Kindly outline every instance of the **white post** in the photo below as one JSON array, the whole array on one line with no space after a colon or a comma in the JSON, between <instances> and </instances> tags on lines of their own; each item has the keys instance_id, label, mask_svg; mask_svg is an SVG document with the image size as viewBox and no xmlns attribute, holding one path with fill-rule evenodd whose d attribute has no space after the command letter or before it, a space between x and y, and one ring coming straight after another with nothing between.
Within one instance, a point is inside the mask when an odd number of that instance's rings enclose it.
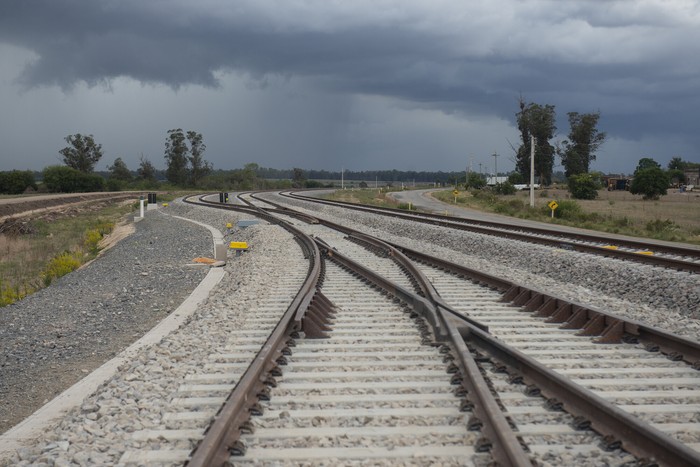
<instances>
[{"instance_id":1,"label":"white post","mask_svg":"<svg viewBox=\"0 0 700 467\"><path fill-rule=\"evenodd\" d=\"M535 144L534 135L531 135L531 151L530 157L531 155L530 168L530 207L534 207L535 203L534 202L534 158L535 150L534 152Z\"/></svg>"},{"instance_id":2,"label":"white post","mask_svg":"<svg viewBox=\"0 0 700 467\"><path fill-rule=\"evenodd\" d=\"M498 180L497 161L497 157L499 157L499 156L495 151L493 155L492 155L494 158L494 168L495 174L494 183L498 184Z\"/></svg>"},{"instance_id":3,"label":"white post","mask_svg":"<svg viewBox=\"0 0 700 467\"><path fill-rule=\"evenodd\" d=\"M144 216L144 200L142 196L140 199L140 217L143 218Z\"/></svg>"}]
</instances>

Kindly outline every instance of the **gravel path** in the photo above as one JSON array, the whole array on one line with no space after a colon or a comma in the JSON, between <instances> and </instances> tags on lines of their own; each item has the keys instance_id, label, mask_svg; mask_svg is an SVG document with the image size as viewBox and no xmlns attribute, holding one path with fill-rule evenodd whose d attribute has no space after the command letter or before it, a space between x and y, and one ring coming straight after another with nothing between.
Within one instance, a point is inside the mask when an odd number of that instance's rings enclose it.
<instances>
[{"instance_id":1,"label":"gravel path","mask_svg":"<svg viewBox=\"0 0 700 467\"><path fill-rule=\"evenodd\" d=\"M21 301L0 310L0 433L7 430L140 337L181 303L207 273L207 267L189 265L194 257L212 255L211 235L206 229L189 222L172 218L158 211L148 211L144 220L136 224L136 232L102 254L101 258L56 281L50 286Z\"/></svg>"}]
</instances>

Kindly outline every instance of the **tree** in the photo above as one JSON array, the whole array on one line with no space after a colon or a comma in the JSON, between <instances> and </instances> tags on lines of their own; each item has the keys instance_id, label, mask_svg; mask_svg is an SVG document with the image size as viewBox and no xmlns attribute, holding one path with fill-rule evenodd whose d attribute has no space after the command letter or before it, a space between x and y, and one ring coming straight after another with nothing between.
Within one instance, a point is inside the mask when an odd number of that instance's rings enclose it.
<instances>
[{"instance_id":1,"label":"tree","mask_svg":"<svg viewBox=\"0 0 700 467\"><path fill-rule=\"evenodd\" d=\"M661 166L656 161L651 158L643 158L641 159L640 159L636 168L634 172L634 175L643 170L652 168L661 169Z\"/></svg>"},{"instance_id":2,"label":"tree","mask_svg":"<svg viewBox=\"0 0 700 467\"><path fill-rule=\"evenodd\" d=\"M682 171L688 166L687 162L685 162L679 157L673 157L669 162L667 168L670 170L678 170Z\"/></svg>"},{"instance_id":3,"label":"tree","mask_svg":"<svg viewBox=\"0 0 700 467\"><path fill-rule=\"evenodd\" d=\"M667 172L670 182L677 186L686 182L685 174L683 170L677 169L669 169Z\"/></svg>"},{"instance_id":4,"label":"tree","mask_svg":"<svg viewBox=\"0 0 700 467\"><path fill-rule=\"evenodd\" d=\"M109 178L125 182L130 182L133 178L131 171L128 168L126 164L122 159L123 158L117 157L112 166L108 167L110 173Z\"/></svg>"},{"instance_id":5,"label":"tree","mask_svg":"<svg viewBox=\"0 0 700 467\"><path fill-rule=\"evenodd\" d=\"M516 153L516 169L526 180L530 180L530 170L531 136L535 137L535 174L541 185L550 185L554 161L555 148L549 142L554 136L556 131L555 118L555 107L549 104L544 106L532 103L526 105L522 97L519 102L520 110L516 115L518 128L521 134L521 144Z\"/></svg>"},{"instance_id":6,"label":"tree","mask_svg":"<svg viewBox=\"0 0 700 467\"><path fill-rule=\"evenodd\" d=\"M194 131L187 131L187 138L190 144L189 152L190 154L188 158L190 165L190 181L193 186L197 186L200 180L211 172L212 169L211 164L203 159L203 154L206 149L206 146L203 142L202 134Z\"/></svg>"},{"instance_id":7,"label":"tree","mask_svg":"<svg viewBox=\"0 0 700 467\"><path fill-rule=\"evenodd\" d=\"M176 185L183 186L188 185L197 186L203 178L211 172L212 168L211 164L203 159L203 154L206 148L201 134L191 130L185 135L181 128L169 130L166 140L165 156L167 168L166 169L166 176L167 180Z\"/></svg>"},{"instance_id":8,"label":"tree","mask_svg":"<svg viewBox=\"0 0 700 467\"><path fill-rule=\"evenodd\" d=\"M467 179L467 188L480 189L486 185L486 181L482 175L478 173L474 172L469 172Z\"/></svg>"},{"instance_id":9,"label":"tree","mask_svg":"<svg viewBox=\"0 0 700 467\"><path fill-rule=\"evenodd\" d=\"M292 185L292 187L297 188L303 187L306 179L304 172L301 168L293 168Z\"/></svg>"},{"instance_id":10,"label":"tree","mask_svg":"<svg viewBox=\"0 0 700 467\"><path fill-rule=\"evenodd\" d=\"M166 177L168 181L176 185L185 186L188 180L188 167L187 169L188 160L187 156L188 152L185 136L181 128L169 130L165 145L166 173Z\"/></svg>"},{"instance_id":11,"label":"tree","mask_svg":"<svg viewBox=\"0 0 700 467\"><path fill-rule=\"evenodd\" d=\"M601 113L580 114L577 112L569 112L568 116L570 127L569 139L562 142L563 148L557 151L560 157L565 170L565 174L567 178L577 174L588 173L591 161L596 159L595 153L603 143L606 137L606 132L600 132L596 127Z\"/></svg>"},{"instance_id":12,"label":"tree","mask_svg":"<svg viewBox=\"0 0 700 467\"><path fill-rule=\"evenodd\" d=\"M634 194L642 194L645 200L653 199L656 200L662 195L666 195L668 187L670 183L669 175L663 170L657 162L650 158L641 158L634 173L634 177L630 186L630 192Z\"/></svg>"},{"instance_id":13,"label":"tree","mask_svg":"<svg viewBox=\"0 0 700 467\"><path fill-rule=\"evenodd\" d=\"M150 182L156 182L156 169L148 159L141 155L140 160L140 165L138 171L137 169L138 178L145 181Z\"/></svg>"},{"instance_id":14,"label":"tree","mask_svg":"<svg viewBox=\"0 0 700 467\"><path fill-rule=\"evenodd\" d=\"M50 192L61 192L65 193L103 191L104 186L104 179L98 175L94 174L88 174L73 168L64 166L51 166L44 169L43 174L43 183Z\"/></svg>"},{"instance_id":15,"label":"tree","mask_svg":"<svg viewBox=\"0 0 700 467\"><path fill-rule=\"evenodd\" d=\"M20 194L25 192L30 187L37 191L37 186L35 181L33 172L28 170L26 171L13 170L6 172L0 172L0 193L11 194Z\"/></svg>"},{"instance_id":16,"label":"tree","mask_svg":"<svg viewBox=\"0 0 700 467\"><path fill-rule=\"evenodd\" d=\"M568 189L574 199L586 199L591 200L597 198L598 194L598 189L600 189L600 185L596 179L590 173L581 173L568 177Z\"/></svg>"},{"instance_id":17,"label":"tree","mask_svg":"<svg viewBox=\"0 0 700 467\"><path fill-rule=\"evenodd\" d=\"M63 157L64 162L67 166L85 173L92 173L94 166L102 157L102 152L101 145L96 144L92 135L88 135L84 136L78 133L74 135L69 135L64 139L70 144L59 152Z\"/></svg>"}]
</instances>

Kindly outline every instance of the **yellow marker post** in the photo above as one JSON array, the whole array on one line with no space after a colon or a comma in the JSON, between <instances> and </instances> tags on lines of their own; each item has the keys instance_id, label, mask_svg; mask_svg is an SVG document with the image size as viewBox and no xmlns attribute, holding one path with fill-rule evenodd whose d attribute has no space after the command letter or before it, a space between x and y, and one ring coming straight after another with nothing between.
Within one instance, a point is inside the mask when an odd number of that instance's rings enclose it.
<instances>
[{"instance_id":1,"label":"yellow marker post","mask_svg":"<svg viewBox=\"0 0 700 467\"><path fill-rule=\"evenodd\" d=\"M236 251L236 256L240 256L240 255L242 251L246 251L248 248L247 242L241 242L231 241L229 245L229 249Z\"/></svg>"},{"instance_id":2,"label":"yellow marker post","mask_svg":"<svg viewBox=\"0 0 700 467\"><path fill-rule=\"evenodd\" d=\"M452 192L454 196L454 202L456 205L457 201L457 196L459 195L459 191L456 189Z\"/></svg>"},{"instance_id":3,"label":"yellow marker post","mask_svg":"<svg viewBox=\"0 0 700 467\"><path fill-rule=\"evenodd\" d=\"M226 226L227 230L228 229L232 228L232 223L227 223Z\"/></svg>"}]
</instances>

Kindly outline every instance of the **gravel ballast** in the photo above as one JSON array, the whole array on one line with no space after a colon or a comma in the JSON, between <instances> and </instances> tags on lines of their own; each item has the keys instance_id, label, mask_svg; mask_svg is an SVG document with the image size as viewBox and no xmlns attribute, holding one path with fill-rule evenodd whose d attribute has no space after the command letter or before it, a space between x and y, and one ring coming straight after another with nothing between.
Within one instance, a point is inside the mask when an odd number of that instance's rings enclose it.
<instances>
[{"instance_id":1,"label":"gravel ballast","mask_svg":"<svg viewBox=\"0 0 700 467\"><path fill-rule=\"evenodd\" d=\"M525 285L571 301L595 306L604 311L634 319L695 340L700 337L700 280L699 275L628 262L475 233L456 231L435 226L406 222L398 219L286 198L270 193L261 196L302 211L388 240L404 246L430 254Z\"/></svg>"},{"instance_id":2,"label":"gravel ballast","mask_svg":"<svg viewBox=\"0 0 700 467\"><path fill-rule=\"evenodd\" d=\"M135 232L104 253L101 258L57 280L50 286L0 311L0 433L5 431L140 337L181 303L207 273L206 267L192 265L192 259L201 256L212 256L212 237L204 227L154 211L148 211L144 221L137 223Z\"/></svg>"},{"instance_id":3,"label":"gravel ballast","mask_svg":"<svg viewBox=\"0 0 700 467\"><path fill-rule=\"evenodd\" d=\"M207 267L191 265L193 257L212 256L211 234L203 227L166 215L173 214L202 222L224 231L226 240L249 241L250 251L228 261L225 278L185 324L156 345L142 350L100 388L47 433L41 443L21 449L1 465L100 465L117 463L125 450L149 450L168 449L170 441L134 439L132 432L163 427L163 416L185 375L194 373L208 354L225 347L230 339L228 330L239 328L247 318L247 309L285 274L286 265L300 260L301 250L286 231L263 221L246 229L226 231L225 223L251 217L213 209L196 208L176 200L164 211L149 211L135 233L108 251L96 262L59 280L49 288L13 306L11 315L0 313L0 379L0 421L15 410L6 408L6 395L16 398L7 404L21 404L27 397L14 387L23 383L26 391L38 390L46 380L51 390L35 397L36 403L29 412L134 341L177 306L192 291L207 272ZM341 214L337 209L305 205L307 211L383 237L433 254L559 295L641 320L697 338L699 328L693 314L698 308L698 279L635 266L629 277L626 266L565 251L540 250L533 246L463 234L446 234L444 229L426 230L426 226L407 227L403 222L353 212ZM673 293L679 296L650 307L649 297ZM611 270L591 280L581 272L602 270ZM673 306L681 296L687 299L683 306ZM654 289L631 293L641 286ZM618 277L611 285L599 282ZM180 441L179 448L189 448L188 443Z\"/></svg>"}]
</instances>

